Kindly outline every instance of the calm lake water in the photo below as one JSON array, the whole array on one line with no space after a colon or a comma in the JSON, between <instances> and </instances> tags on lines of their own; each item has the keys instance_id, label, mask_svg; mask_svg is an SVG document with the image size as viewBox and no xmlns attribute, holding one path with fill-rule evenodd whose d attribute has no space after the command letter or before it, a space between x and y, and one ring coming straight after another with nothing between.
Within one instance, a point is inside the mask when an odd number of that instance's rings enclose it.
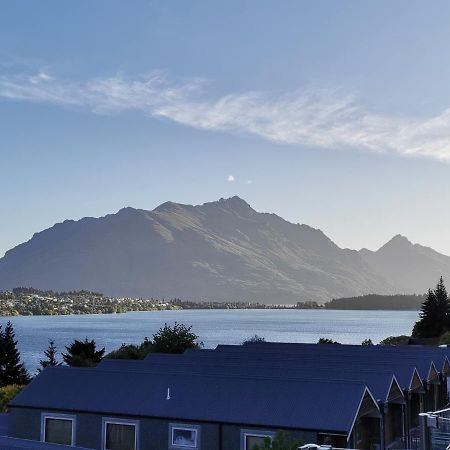
<instances>
[{"instance_id":1,"label":"calm lake water","mask_svg":"<svg viewBox=\"0 0 450 450\"><path fill-rule=\"evenodd\" d=\"M322 336L344 343L359 344L368 337L375 343L390 335L410 334L413 325L419 314L413 311L346 311L300 310L186 310L176 311L132 312L123 314L94 315L3 317L0 322L4 325L9 318L13 322L22 356L28 368L34 372L47 347L49 338L55 339L59 352L74 339L95 339L99 346L111 351L124 343L140 343L145 336L151 337L165 323L172 324L176 321L192 326L208 349L220 344L238 344L255 333L271 341L294 342L316 342Z\"/></svg>"}]
</instances>

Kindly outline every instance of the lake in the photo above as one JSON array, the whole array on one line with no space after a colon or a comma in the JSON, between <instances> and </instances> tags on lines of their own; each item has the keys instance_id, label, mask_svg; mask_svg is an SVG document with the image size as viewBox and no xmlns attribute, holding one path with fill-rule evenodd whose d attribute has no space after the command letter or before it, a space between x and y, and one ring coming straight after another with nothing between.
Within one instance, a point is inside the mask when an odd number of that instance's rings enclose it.
<instances>
[{"instance_id":1,"label":"lake","mask_svg":"<svg viewBox=\"0 0 450 450\"><path fill-rule=\"evenodd\" d=\"M93 338L100 347L106 347L107 352L119 347L123 343L140 343L145 336L151 337L165 323L172 324L176 321L193 326L193 331L198 334L207 349L220 344L238 344L255 333L271 341L294 342L316 342L322 336L344 343L359 344L366 338L370 338L375 343L390 335L410 334L414 323L418 317L418 312L412 311L342 311L320 310L178 310L174 311L133 312L121 314L97 315L45 316L2 317L1 322L4 326L8 319L13 323L22 357L29 369L34 372L48 345L48 338L54 339L60 351L75 339Z\"/></svg>"}]
</instances>

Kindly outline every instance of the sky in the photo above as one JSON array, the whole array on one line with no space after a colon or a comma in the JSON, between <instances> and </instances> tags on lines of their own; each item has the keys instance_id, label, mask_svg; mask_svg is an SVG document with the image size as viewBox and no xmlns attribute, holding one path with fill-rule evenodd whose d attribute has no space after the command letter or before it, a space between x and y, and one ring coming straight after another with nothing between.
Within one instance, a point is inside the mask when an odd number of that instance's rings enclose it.
<instances>
[{"instance_id":1,"label":"sky","mask_svg":"<svg viewBox=\"0 0 450 450\"><path fill-rule=\"evenodd\" d=\"M320 228L341 247L376 249L397 234L450 255L450 62L447 51L450 40L450 2L437 0L432 2L408 0L367 2L344 0L286 1L246 0L209 1L101 1L77 2L12 0L3 2L0 18L0 255L40 231L66 219L106 215L126 206L151 209L168 200L194 205L238 194L259 211L274 212L288 220Z\"/></svg>"}]
</instances>

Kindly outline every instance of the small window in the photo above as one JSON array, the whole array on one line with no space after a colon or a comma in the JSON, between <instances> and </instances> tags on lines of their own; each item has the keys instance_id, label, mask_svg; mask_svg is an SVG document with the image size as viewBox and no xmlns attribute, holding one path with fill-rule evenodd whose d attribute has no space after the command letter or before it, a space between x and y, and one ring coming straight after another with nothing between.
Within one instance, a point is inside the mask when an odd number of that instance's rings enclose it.
<instances>
[{"instance_id":1,"label":"small window","mask_svg":"<svg viewBox=\"0 0 450 450\"><path fill-rule=\"evenodd\" d=\"M104 421L104 450L136 450L137 433L136 432L136 423L132 423L127 421Z\"/></svg>"},{"instance_id":2,"label":"small window","mask_svg":"<svg viewBox=\"0 0 450 450\"><path fill-rule=\"evenodd\" d=\"M171 425L171 446L176 447L193 448L197 448L197 431L198 431L197 427L181 426Z\"/></svg>"},{"instance_id":3,"label":"small window","mask_svg":"<svg viewBox=\"0 0 450 450\"><path fill-rule=\"evenodd\" d=\"M264 445L267 439L273 440L273 433L267 432L260 432L256 431L254 432L249 430L242 433L242 441L241 450L259 450L264 448Z\"/></svg>"},{"instance_id":4,"label":"small window","mask_svg":"<svg viewBox=\"0 0 450 450\"><path fill-rule=\"evenodd\" d=\"M74 445L74 417L63 415L44 415L42 422L42 441L48 443L58 444L72 446Z\"/></svg>"}]
</instances>

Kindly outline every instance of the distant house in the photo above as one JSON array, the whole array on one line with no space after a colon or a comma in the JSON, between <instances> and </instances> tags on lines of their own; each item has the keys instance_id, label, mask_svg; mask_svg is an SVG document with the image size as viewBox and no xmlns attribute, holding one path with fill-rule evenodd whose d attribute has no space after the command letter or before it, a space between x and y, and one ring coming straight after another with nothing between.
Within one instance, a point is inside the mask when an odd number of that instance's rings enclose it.
<instances>
[{"instance_id":1,"label":"distant house","mask_svg":"<svg viewBox=\"0 0 450 450\"><path fill-rule=\"evenodd\" d=\"M179 450L183 449L222 450L249 450L280 430L287 430L305 443L331 444L335 446L366 449L413 448L416 444L417 415L422 411L439 408L447 403L447 377L450 373L447 348L394 347L261 343L239 346L219 346L214 350L191 350L182 355L153 354L143 361L105 360L95 368L73 368L61 367L45 369L10 405L8 435L13 438L103 450Z\"/></svg>"}]
</instances>

